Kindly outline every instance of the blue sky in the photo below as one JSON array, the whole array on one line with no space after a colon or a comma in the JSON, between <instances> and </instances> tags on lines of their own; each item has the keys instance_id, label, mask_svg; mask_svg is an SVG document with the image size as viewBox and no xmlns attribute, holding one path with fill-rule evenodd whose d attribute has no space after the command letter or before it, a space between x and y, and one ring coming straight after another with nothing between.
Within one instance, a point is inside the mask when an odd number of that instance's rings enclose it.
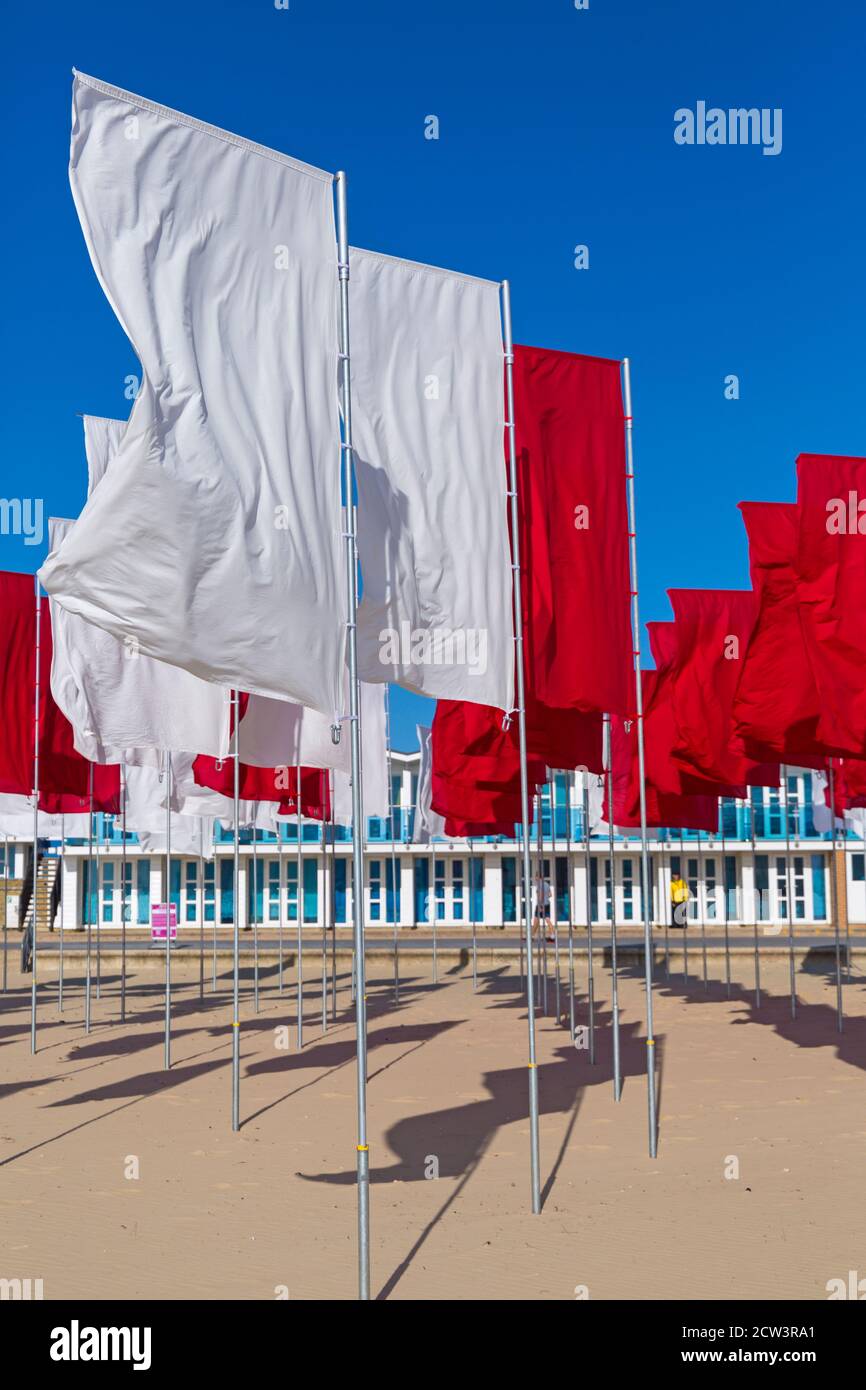
<instances>
[{"instance_id":1,"label":"blue sky","mask_svg":"<svg viewBox=\"0 0 866 1390\"><path fill-rule=\"evenodd\" d=\"M570 0L442 0L412 7L394 0L293 0L281 11L270 0L65 4L50 2L7 10L3 23L6 116L2 366L5 399L0 497L42 496L47 514L75 515L83 503L85 479L79 412L125 415L124 380L136 361L92 274L73 208L66 172L72 66L328 169L346 168L350 179L350 233L356 244L511 282L517 341L632 360L643 618L666 618L668 586L747 586L746 550L736 503L743 498L792 500L798 451L863 454L865 145L862 97L866 34L862 1L735 0L713 5L692 0L593 0L583 12ZM782 108L783 151L773 158L754 146L679 146L674 141L674 112L703 100L710 106ZM397 691L393 701L396 747L409 747L430 705ZM0 567L33 571L45 550L0 535ZM589 270L575 270L573 247L589 245ZM440 140L424 139L425 116L439 116ZM724 399L727 375L739 376L740 399Z\"/></svg>"}]
</instances>

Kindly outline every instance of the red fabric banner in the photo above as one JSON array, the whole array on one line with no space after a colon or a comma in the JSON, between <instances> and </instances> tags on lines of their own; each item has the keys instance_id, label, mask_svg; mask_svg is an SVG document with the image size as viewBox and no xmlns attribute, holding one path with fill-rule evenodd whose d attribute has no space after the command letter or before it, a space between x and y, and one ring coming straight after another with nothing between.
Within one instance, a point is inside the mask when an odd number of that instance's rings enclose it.
<instances>
[{"instance_id":1,"label":"red fabric banner","mask_svg":"<svg viewBox=\"0 0 866 1390\"><path fill-rule=\"evenodd\" d=\"M866 458L803 454L797 460L798 489L797 594L804 639L819 699L817 734L823 744L857 756L866 756L866 582Z\"/></svg>"},{"instance_id":2,"label":"red fabric banner","mask_svg":"<svg viewBox=\"0 0 866 1390\"><path fill-rule=\"evenodd\" d=\"M733 705L734 725L748 756L760 762L781 762L820 768L829 751L818 738L820 707L818 692L805 644L799 608L796 565L798 534L798 509L794 504L766 503L740 503L740 508L748 535L753 588L759 603L758 616L749 642Z\"/></svg>"},{"instance_id":3,"label":"red fabric banner","mask_svg":"<svg viewBox=\"0 0 866 1390\"><path fill-rule=\"evenodd\" d=\"M515 432L518 461L524 618L529 686L542 705L627 714L630 700L631 649L624 425L619 361L517 345L514 363Z\"/></svg>"},{"instance_id":4,"label":"red fabric banner","mask_svg":"<svg viewBox=\"0 0 866 1390\"><path fill-rule=\"evenodd\" d=\"M297 771L296 767L260 768L245 764L241 760L239 783L241 800L279 802L278 814L297 814ZM327 774L317 768L301 767L301 814L311 820L329 820L331 813ZM231 758L220 760L200 754L193 762L194 781L231 799L234 795L234 764Z\"/></svg>"},{"instance_id":5,"label":"red fabric banner","mask_svg":"<svg viewBox=\"0 0 866 1390\"><path fill-rule=\"evenodd\" d=\"M0 792L32 796L34 776L34 692L36 625L34 576L0 571L0 717L4 733L0 745ZM50 678L53 647L48 599L40 599L39 802L41 810L79 810L81 797L89 807L90 763L75 750L72 729L51 695ZM98 810L119 811L120 780L118 766L98 768L94 765L94 806ZM64 807L64 798L72 798L75 804Z\"/></svg>"},{"instance_id":6,"label":"red fabric banner","mask_svg":"<svg viewBox=\"0 0 866 1390\"><path fill-rule=\"evenodd\" d=\"M614 716L611 720L611 740L614 824L624 828L640 827L639 776L637 738L637 721ZM718 802L716 796L705 795L691 796L662 791L648 781L646 787L646 823L651 829L668 827L702 830L714 833L718 830ZM642 673L645 702L650 695L658 672L646 671ZM603 815L608 821L611 814L606 780ZM649 745L645 729L645 753Z\"/></svg>"}]
</instances>

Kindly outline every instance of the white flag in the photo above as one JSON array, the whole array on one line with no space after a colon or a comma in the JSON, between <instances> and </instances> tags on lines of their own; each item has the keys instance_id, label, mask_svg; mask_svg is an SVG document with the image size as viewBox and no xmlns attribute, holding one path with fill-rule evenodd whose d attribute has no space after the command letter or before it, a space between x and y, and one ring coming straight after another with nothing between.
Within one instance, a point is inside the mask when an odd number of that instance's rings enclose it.
<instances>
[{"instance_id":1,"label":"white flag","mask_svg":"<svg viewBox=\"0 0 866 1390\"><path fill-rule=\"evenodd\" d=\"M364 820L369 817L386 819L389 814L388 764L386 727L385 686L362 682L360 687L362 791ZM352 819L351 778L348 771L335 770L333 776L333 817L336 824L349 825ZM243 723L241 729L241 756L243 760ZM348 744L348 733L343 737Z\"/></svg>"},{"instance_id":2,"label":"white flag","mask_svg":"<svg viewBox=\"0 0 866 1390\"><path fill-rule=\"evenodd\" d=\"M0 833L14 839L33 840L33 797L11 794L0 794ZM89 814L72 813L64 815L39 811L38 834L40 838L51 839L86 837L89 833Z\"/></svg>"},{"instance_id":3,"label":"white flag","mask_svg":"<svg viewBox=\"0 0 866 1390\"><path fill-rule=\"evenodd\" d=\"M429 727L416 725L420 753L413 835L413 842L428 845L434 836L445 836L445 818L432 810L432 732Z\"/></svg>"},{"instance_id":4,"label":"white flag","mask_svg":"<svg viewBox=\"0 0 866 1390\"><path fill-rule=\"evenodd\" d=\"M105 474L110 462L117 452L128 422L109 418L82 415L85 439L85 449L88 471L88 496L92 493Z\"/></svg>"},{"instance_id":5,"label":"white flag","mask_svg":"<svg viewBox=\"0 0 866 1390\"><path fill-rule=\"evenodd\" d=\"M503 357L498 284L363 251L351 249L352 394L358 504L358 539L364 588L358 628L360 672L366 681L393 681L424 695L486 704L512 710L514 662L511 561L508 534L504 448Z\"/></svg>"},{"instance_id":6,"label":"white flag","mask_svg":"<svg viewBox=\"0 0 866 1390\"><path fill-rule=\"evenodd\" d=\"M74 84L70 176L74 198L95 271L141 362L141 386L114 459L61 548L49 556L39 575L46 589L62 606L151 655L223 686L299 701L329 716L339 713L344 663L345 587L340 532L336 238L331 175L77 73Z\"/></svg>"},{"instance_id":7,"label":"white flag","mask_svg":"<svg viewBox=\"0 0 866 1390\"><path fill-rule=\"evenodd\" d=\"M105 630L64 609L54 598L49 598L53 646L50 683L53 698L72 726L75 748L82 756L96 763L157 762L156 756L141 756L143 750L182 750L191 748L214 757L225 757L229 750L230 708L228 691L182 669L140 654L133 645L123 644ZM50 518L49 533L52 549L57 549L77 524L66 519Z\"/></svg>"}]
</instances>

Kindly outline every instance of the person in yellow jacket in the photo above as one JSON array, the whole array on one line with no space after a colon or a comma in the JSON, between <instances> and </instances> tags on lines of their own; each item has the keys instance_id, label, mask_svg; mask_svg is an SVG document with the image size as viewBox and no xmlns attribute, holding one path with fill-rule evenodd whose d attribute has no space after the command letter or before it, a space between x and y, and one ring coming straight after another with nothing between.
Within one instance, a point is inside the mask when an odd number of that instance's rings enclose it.
<instances>
[{"instance_id":1,"label":"person in yellow jacket","mask_svg":"<svg viewBox=\"0 0 866 1390\"><path fill-rule=\"evenodd\" d=\"M675 872L671 877L670 891L672 914L672 927L686 929L687 923L688 904L690 897L690 891L687 884L680 874Z\"/></svg>"}]
</instances>

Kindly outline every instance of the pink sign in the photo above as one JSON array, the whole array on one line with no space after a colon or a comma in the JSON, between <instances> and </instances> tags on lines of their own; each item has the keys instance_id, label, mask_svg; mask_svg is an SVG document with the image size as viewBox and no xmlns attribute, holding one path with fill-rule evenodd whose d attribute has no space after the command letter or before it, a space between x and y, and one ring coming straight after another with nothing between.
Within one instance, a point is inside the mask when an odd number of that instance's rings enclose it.
<instances>
[{"instance_id":1,"label":"pink sign","mask_svg":"<svg viewBox=\"0 0 866 1390\"><path fill-rule=\"evenodd\" d=\"M165 941L168 926L169 940L176 940L177 934L177 909L174 903L168 904L154 904L151 913L151 939Z\"/></svg>"}]
</instances>

